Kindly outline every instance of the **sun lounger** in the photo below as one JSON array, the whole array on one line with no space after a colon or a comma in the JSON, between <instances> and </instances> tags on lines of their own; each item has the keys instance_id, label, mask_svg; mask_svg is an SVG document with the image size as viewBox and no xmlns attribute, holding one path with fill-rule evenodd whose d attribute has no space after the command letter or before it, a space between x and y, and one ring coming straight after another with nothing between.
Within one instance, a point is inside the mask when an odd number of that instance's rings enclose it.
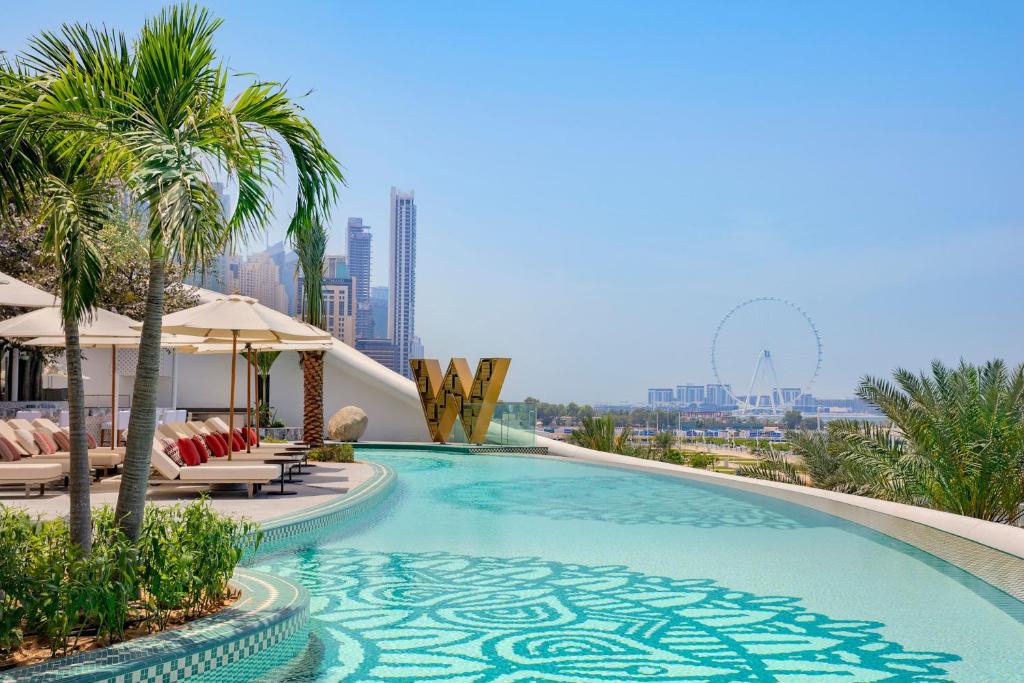
<instances>
[{"instance_id":1,"label":"sun lounger","mask_svg":"<svg viewBox=\"0 0 1024 683\"><path fill-rule=\"evenodd\" d=\"M60 464L56 463L36 463L21 461L0 463L0 484L19 484L24 485L26 498L35 486L39 486L40 496L45 492L45 484L64 479ZM269 469L274 469L271 465Z\"/></svg>"},{"instance_id":2,"label":"sun lounger","mask_svg":"<svg viewBox=\"0 0 1024 683\"><path fill-rule=\"evenodd\" d=\"M151 465L155 475L150 478L150 485L172 485L187 486L225 484L246 484L248 497L253 497L257 486L261 486L276 478L278 471L274 466L262 464L242 464L210 462L197 466L180 467L166 454L158 443L153 444Z\"/></svg>"}]
</instances>

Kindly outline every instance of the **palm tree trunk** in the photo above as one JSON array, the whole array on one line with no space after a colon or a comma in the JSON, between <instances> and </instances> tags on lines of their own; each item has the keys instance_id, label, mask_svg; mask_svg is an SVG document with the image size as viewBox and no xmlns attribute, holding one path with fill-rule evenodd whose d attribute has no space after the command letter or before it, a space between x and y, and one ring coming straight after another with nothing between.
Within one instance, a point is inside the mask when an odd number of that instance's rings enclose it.
<instances>
[{"instance_id":1,"label":"palm tree trunk","mask_svg":"<svg viewBox=\"0 0 1024 683\"><path fill-rule=\"evenodd\" d=\"M306 351L301 353L303 370L304 387L303 441L314 447L323 446L324 426L323 385L324 351Z\"/></svg>"},{"instance_id":2,"label":"palm tree trunk","mask_svg":"<svg viewBox=\"0 0 1024 683\"><path fill-rule=\"evenodd\" d=\"M121 528L130 540L135 541L139 539L150 473L152 444L155 432L157 391L159 380L160 349L164 296L165 264L162 258L157 257L150 260L150 271L145 310L129 419L125 458L115 514Z\"/></svg>"},{"instance_id":3,"label":"palm tree trunk","mask_svg":"<svg viewBox=\"0 0 1024 683\"><path fill-rule=\"evenodd\" d=\"M70 526L71 540L86 554L91 553L91 515L90 492L91 478L85 425L84 390L78 322L74 320L64 320L68 391L70 456L70 475L69 479L70 499Z\"/></svg>"}]
</instances>

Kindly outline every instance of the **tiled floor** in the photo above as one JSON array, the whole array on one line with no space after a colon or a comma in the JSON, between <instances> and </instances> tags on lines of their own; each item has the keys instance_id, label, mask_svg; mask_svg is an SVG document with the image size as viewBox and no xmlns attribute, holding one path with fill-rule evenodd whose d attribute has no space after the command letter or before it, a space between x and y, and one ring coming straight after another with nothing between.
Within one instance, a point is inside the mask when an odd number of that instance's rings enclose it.
<instances>
[{"instance_id":1,"label":"tiled floor","mask_svg":"<svg viewBox=\"0 0 1024 683\"><path fill-rule=\"evenodd\" d=\"M372 475L372 467L365 463L357 462L348 464L322 463L294 476L302 483L290 484L286 482L285 488L297 491L297 495L273 496L262 493L251 499L247 498L244 490L215 492L209 497L215 509L228 515L261 521L310 509L319 508L356 488ZM31 497L25 498L23 487L0 487L0 504L24 508L33 514L49 518L66 515L69 508L69 499L66 489L48 486L45 495L39 496L37 490ZM206 486L176 487L150 487L149 502L159 505L171 505L195 499L201 492L209 490ZM114 477L92 485L91 500L93 506L107 504L114 506L117 499L118 481ZM263 491L277 490L278 484L268 484Z\"/></svg>"}]
</instances>

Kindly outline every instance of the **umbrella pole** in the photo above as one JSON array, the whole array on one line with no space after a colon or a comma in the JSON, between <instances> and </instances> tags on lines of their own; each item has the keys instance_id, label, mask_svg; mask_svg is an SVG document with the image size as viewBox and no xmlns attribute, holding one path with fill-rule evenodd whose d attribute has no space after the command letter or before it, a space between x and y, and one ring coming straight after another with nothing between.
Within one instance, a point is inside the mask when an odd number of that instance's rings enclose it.
<instances>
[{"instance_id":1,"label":"umbrella pole","mask_svg":"<svg viewBox=\"0 0 1024 683\"><path fill-rule=\"evenodd\" d=\"M251 453L251 422L252 392L251 371L252 357L251 359L252 349L251 344L246 344L246 358L247 362L246 373L247 390L246 405L246 436L245 440L246 446L246 453Z\"/></svg>"},{"instance_id":2,"label":"umbrella pole","mask_svg":"<svg viewBox=\"0 0 1024 683\"><path fill-rule=\"evenodd\" d=\"M117 392L116 381L117 373L116 369L117 357L117 349L116 345L111 345L111 409L112 413L111 426L111 449L118 447L117 438Z\"/></svg>"},{"instance_id":3,"label":"umbrella pole","mask_svg":"<svg viewBox=\"0 0 1024 683\"><path fill-rule=\"evenodd\" d=\"M238 331L232 330L232 337L231 366L231 373L229 407L229 432L228 436L229 454L228 453L229 461L232 460L233 446L234 405L235 401L236 365Z\"/></svg>"},{"instance_id":4,"label":"umbrella pole","mask_svg":"<svg viewBox=\"0 0 1024 683\"><path fill-rule=\"evenodd\" d=\"M258 369L256 362L255 349L251 351L252 358L251 367L253 380L256 391L253 411L254 415L256 437L255 438L257 447L261 446L260 430L259 388Z\"/></svg>"}]
</instances>

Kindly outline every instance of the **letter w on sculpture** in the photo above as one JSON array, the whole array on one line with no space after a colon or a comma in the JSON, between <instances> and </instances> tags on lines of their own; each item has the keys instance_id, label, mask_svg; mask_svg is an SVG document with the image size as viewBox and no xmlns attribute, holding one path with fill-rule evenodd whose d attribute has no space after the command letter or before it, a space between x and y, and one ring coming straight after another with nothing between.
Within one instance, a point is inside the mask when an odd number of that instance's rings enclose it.
<instances>
[{"instance_id":1,"label":"letter w on sculpture","mask_svg":"<svg viewBox=\"0 0 1024 683\"><path fill-rule=\"evenodd\" d=\"M475 374L471 376L468 363L464 358L452 358L446 373L442 377L439 362L434 359L410 359L410 364L432 440L443 443L449 438L457 417L461 420L469 443L483 444L510 364L511 358L484 358L480 360Z\"/></svg>"}]
</instances>

